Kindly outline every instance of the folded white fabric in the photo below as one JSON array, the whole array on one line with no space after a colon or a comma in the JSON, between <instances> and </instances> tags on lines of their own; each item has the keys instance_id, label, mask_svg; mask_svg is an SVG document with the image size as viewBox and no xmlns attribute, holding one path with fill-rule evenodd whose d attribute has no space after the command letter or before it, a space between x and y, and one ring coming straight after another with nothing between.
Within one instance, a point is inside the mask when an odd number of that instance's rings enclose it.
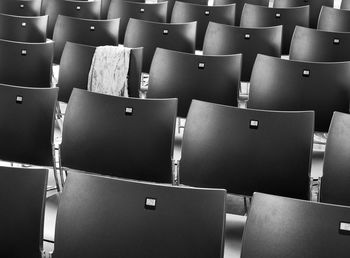
<instances>
[{"instance_id":1,"label":"folded white fabric","mask_svg":"<svg viewBox=\"0 0 350 258\"><path fill-rule=\"evenodd\" d=\"M121 46L101 46L96 48L92 61L88 79L88 83L87 88L90 91L110 95L128 97L128 73L129 67L130 53L131 49Z\"/></svg>"}]
</instances>

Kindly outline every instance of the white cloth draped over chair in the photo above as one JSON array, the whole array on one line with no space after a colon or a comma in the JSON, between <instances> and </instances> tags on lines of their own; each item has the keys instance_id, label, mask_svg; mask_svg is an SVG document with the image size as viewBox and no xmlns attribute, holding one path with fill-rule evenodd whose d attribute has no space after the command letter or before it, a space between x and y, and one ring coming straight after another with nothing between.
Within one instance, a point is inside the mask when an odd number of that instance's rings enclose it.
<instances>
[{"instance_id":1,"label":"white cloth draped over chair","mask_svg":"<svg viewBox=\"0 0 350 258\"><path fill-rule=\"evenodd\" d=\"M88 84L87 89L90 91L109 95L120 96L128 97L128 77L130 54L131 49L121 46L101 46L96 48L94 56L92 61L91 68L89 73Z\"/></svg>"}]
</instances>

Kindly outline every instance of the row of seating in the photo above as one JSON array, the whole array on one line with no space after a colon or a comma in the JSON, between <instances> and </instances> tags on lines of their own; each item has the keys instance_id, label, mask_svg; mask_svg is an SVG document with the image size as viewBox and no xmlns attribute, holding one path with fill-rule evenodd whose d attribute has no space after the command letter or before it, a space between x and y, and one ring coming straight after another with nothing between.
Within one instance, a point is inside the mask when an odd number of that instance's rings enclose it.
<instances>
[{"instance_id":1,"label":"row of seating","mask_svg":"<svg viewBox=\"0 0 350 258\"><path fill-rule=\"evenodd\" d=\"M60 201L56 222L54 258L88 258L116 256L121 257L152 257L156 258L171 257L224 257L224 240L229 242L225 235L225 207L226 191L221 189L211 189L187 187L183 186L179 187L123 180L81 173L70 173ZM255 192L244 231L241 258L262 257L330 257L335 255L340 258L348 257L348 247L350 207L316 203ZM43 257L42 236L43 216L48 170L0 167L0 199L5 211L0 214L2 229L0 233L0 256L5 257L17 257L36 258Z\"/></svg>"},{"instance_id":2,"label":"row of seating","mask_svg":"<svg viewBox=\"0 0 350 258\"><path fill-rule=\"evenodd\" d=\"M242 109L199 101L193 101L187 118L182 147L182 155L179 176L176 171L172 176L172 152L177 104L177 99L138 99L109 96L75 89L69 101L63 125L61 152L62 166L67 169L80 170L114 176L164 183L182 183L202 187L218 187L227 189L231 193L251 196L254 191L259 191L297 198L308 199L309 193L309 181L314 125L314 111L289 112ZM8 123L0 129L0 158L3 160L51 167L53 163L52 151L54 114L58 88L39 89L8 86L1 86L1 117ZM332 163L336 168L341 165L350 166L345 158L342 164ZM348 133L344 131L341 135L329 134L346 139ZM341 140L346 150L349 141ZM338 188L346 189L346 181L343 186L337 184ZM255 162L248 162L252 158ZM286 124L292 125L286 128Z\"/></svg>"}]
</instances>

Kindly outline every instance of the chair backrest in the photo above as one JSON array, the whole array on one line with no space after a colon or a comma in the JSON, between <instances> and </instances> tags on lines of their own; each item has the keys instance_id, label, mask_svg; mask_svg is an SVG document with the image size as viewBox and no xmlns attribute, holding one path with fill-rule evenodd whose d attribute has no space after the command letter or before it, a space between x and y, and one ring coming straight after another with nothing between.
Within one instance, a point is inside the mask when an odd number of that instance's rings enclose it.
<instances>
[{"instance_id":1,"label":"chair backrest","mask_svg":"<svg viewBox=\"0 0 350 258\"><path fill-rule=\"evenodd\" d=\"M188 258L199 257L204 258L223 257L223 245L225 222L225 205L226 191L219 189L202 189L152 184L108 178L80 173L73 173L68 176L59 205L56 225L54 258L65 258L69 257L86 258L107 257L112 254L117 257Z\"/></svg>"},{"instance_id":2,"label":"chair backrest","mask_svg":"<svg viewBox=\"0 0 350 258\"><path fill-rule=\"evenodd\" d=\"M247 3L257 5L266 6L266 8L269 4L269 0L214 0L214 5L224 5L231 4L235 3L236 4L235 25L238 26L240 25L240 21L243 8L245 3Z\"/></svg>"},{"instance_id":3,"label":"chair backrest","mask_svg":"<svg viewBox=\"0 0 350 258\"><path fill-rule=\"evenodd\" d=\"M3 122L0 126L0 159L3 160L21 163L30 164L41 166L53 166L52 151L54 116L58 91L58 88L30 88L5 85L0 85L0 118Z\"/></svg>"},{"instance_id":4,"label":"chair backrest","mask_svg":"<svg viewBox=\"0 0 350 258\"><path fill-rule=\"evenodd\" d=\"M348 0L342 0L341 2L340 9L345 9L346 10L350 9L350 1Z\"/></svg>"},{"instance_id":5,"label":"chair backrest","mask_svg":"<svg viewBox=\"0 0 350 258\"><path fill-rule=\"evenodd\" d=\"M288 55L289 53L290 44L294 30L296 25L307 27L309 26L309 6L305 6L285 8L270 8L262 6L247 4L245 4L242 13L240 27L266 27L279 25L283 25L282 48L282 55Z\"/></svg>"},{"instance_id":6,"label":"chair backrest","mask_svg":"<svg viewBox=\"0 0 350 258\"><path fill-rule=\"evenodd\" d=\"M350 32L350 10L342 10L329 7L323 6L320 12L317 28L317 29L321 30L337 32Z\"/></svg>"},{"instance_id":7,"label":"chair backrest","mask_svg":"<svg viewBox=\"0 0 350 258\"><path fill-rule=\"evenodd\" d=\"M307 61L320 62L333 62L350 61L350 50L348 46L350 45L350 32L336 32L324 31L302 27L296 26L291 43L290 52L290 59L293 60Z\"/></svg>"},{"instance_id":8,"label":"chair backrest","mask_svg":"<svg viewBox=\"0 0 350 258\"><path fill-rule=\"evenodd\" d=\"M160 0L160 2L168 2L167 20L168 23L169 21L170 23L172 14L173 8L174 6L176 1L179 1L177 0ZM197 4L201 5L208 6L208 4L209 0L182 0L181 2Z\"/></svg>"},{"instance_id":9,"label":"chair backrest","mask_svg":"<svg viewBox=\"0 0 350 258\"><path fill-rule=\"evenodd\" d=\"M304 199L309 199L309 178L313 138L314 113L310 111L306 112L283 112L242 109L193 100L186 122L182 147L182 156L180 166L180 183L187 185L204 187L225 188L229 193L250 196L256 191Z\"/></svg>"},{"instance_id":10,"label":"chair backrest","mask_svg":"<svg viewBox=\"0 0 350 258\"><path fill-rule=\"evenodd\" d=\"M157 100L149 100L118 97L94 93L74 88L67 107L63 128L62 152L62 163L64 167L120 177L157 182L171 182L171 164L173 139L177 105L177 99Z\"/></svg>"},{"instance_id":11,"label":"chair backrest","mask_svg":"<svg viewBox=\"0 0 350 258\"><path fill-rule=\"evenodd\" d=\"M31 87L50 87L51 79L51 69L53 57L54 42L40 43L31 43L0 40L0 83Z\"/></svg>"},{"instance_id":12,"label":"chair backrest","mask_svg":"<svg viewBox=\"0 0 350 258\"><path fill-rule=\"evenodd\" d=\"M0 3L0 13L23 16L39 16L40 14L41 2L40 0L1 0Z\"/></svg>"},{"instance_id":13,"label":"chair backrest","mask_svg":"<svg viewBox=\"0 0 350 258\"><path fill-rule=\"evenodd\" d=\"M244 231L241 258L261 258L288 257L292 258L309 257L327 258L330 257L344 258L349 257L350 207L324 204L258 193L255 193Z\"/></svg>"},{"instance_id":14,"label":"chair backrest","mask_svg":"<svg viewBox=\"0 0 350 258\"><path fill-rule=\"evenodd\" d=\"M101 10L101 0L87 1L65 0L64 1L60 0L47 0L47 4L44 13L49 16L48 28L47 32L48 38L52 38L56 21L59 15L88 19L99 19Z\"/></svg>"},{"instance_id":15,"label":"chair backrest","mask_svg":"<svg viewBox=\"0 0 350 258\"><path fill-rule=\"evenodd\" d=\"M131 18L129 21L126 31L124 41L124 45L131 48L144 47L143 70L144 72L148 73L155 50L158 47L190 53L195 53L196 26L196 22L192 22L179 24L175 24L161 23L139 20Z\"/></svg>"},{"instance_id":16,"label":"chair backrest","mask_svg":"<svg viewBox=\"0 0 350 258\"><path fill-rule=\"evenodd\" d=\"M196 4L182 2L176 1L173 10L171 20L172 23L181 23L186 22L197 21L196 49L202 50L204 37L206 32L209 21L211 21L223 24L234 25L235 23L235 4L218 6L207 6Z\"/></svg>"},{"instance_id":17,"label":"chair backrest","mask_svg":"<svg viewBox=\"0 0 350 258\"><path fill-rule=\"evenodd\" d=\"M60 63L61 56L65 45L68 41L76 43L94 46L109 45L118 45L119 25L119 19L103 20L94 20L77 18L59 15L55 27L53 36L53 40L55 43L54 63Z\"/></svg>"},{"instance_id":18,"label":"chair backrest","mask_svg":"<svg viewBox=\"0 0 350 258\"><path fill-rule=\"evenodd\" d=\"M350 175L350 162L349 158L350 152L350 115L342 113L336 112L335 111L331 124L328 136L325 155L323 171L323 176L321 181L320 198L321 202L325 202L350 206L350 193L349 189Z\"/></svg>"},{"instance_id":19,"label":"chair backrest","mask_svg":"<svg viewBox=\"0 0 350 258\"><path fill-rule=\"evenodd\" d=\"M16 16L4 14L0 14L0 39L25 42L31 42L35 43L40 42L46 42L46 32L47 28L48 16L36 16L34 17Z\"/></svg>"},{"instance_id":20,"label":"chair backrest","mask_svg":"<svg viewBox=\"0 0 350 258\"><path fill-rule=\"evenodd\" d=\"M0 216L1 224L0 239L1 243L0 248L0 257L21 257L36 258L41 257L42 243L43 225L46 191L48 172L46 169L36 169L20 168L0 167L0 199L2 210Z\"/></svg>"},{"instance_id":21,"label":"chair backrest","mask_svg":"<svg viewBox=\"0 0 350 258\"><path fill-rule=\"evenodd\" d=\"M249 81L254 63L257 54L261 53L273 56L280 57L281 56L282 34L282 26L277 26L265 28L244 28L210 22L205 36L203 48L203 54L208 55L221 55L242 53L243 55L242 73L241 78L242 81Z\"/></svg>"},{"instance_id":22,"label":"chair backrest","mask_svg":"<svg viewBox=\"0 0 350 258\"><path fill-rule=\"evenodd\" d=\"M149 3L130 2L123 0L115 0L110 3L107 19L120 18L120 24L119 35L120 33L119 42L122 44L124 41L124 37L127 25L130 18L133 18L143 20L158 22L166 22L167 10L167 2L162 2L149 4Z\"/></svg>"},{"instance_id":23,"label":"chair backrest","mask_svg":"<svg viewBox=\"0 0 350 258\"><path fill-rule=\"evenodd\" d=\"M240 84L240 79L242 59L242 54L233 55L211 56L198 55L157 48L151 66L149 80L149 85L147 95L148 98L178 98L178 116L186 118L192 99L195 99L228 105L237 106L237 101L238 91Z\"/></svg>"},{"instance_id":24,"label":"chair backrest","mask_svg":"<svg viewBox=\"0 0 350 258\"><path fill-rule=\"evenodd\" d=\"M286 60L262 55L258 55L254 67L250 84L250 91L248 103L248 107L252 108L268 110L315 110L315 131L327 132L334 111L349 112L350 72L350 62L328 63L307 62Z\"/></svg>"},{"instance_id":25,"label":"chair backrest","mask_svg":"<svg viewBox=\"0 0 350 258\"><path fill-rule=\"evenodd\" d=\"M59 77L57 85L60 89L58 99L59 101L68 102L70 96L73 88L78 88L87 90L88 81L88 77L96 47L92 46L78 44L70 42L67 42L63 51L59 71ZM136 49L131 49L130 58L128 80L128 93L130 97L138 97L141 79L142 65L142 58L143 48L134 48Z\"/></svg>"},{"instance_id":26,"label":"chair backrest","mask_svg":"<svg viewBox=\"0 0 350 258\"><path fill-rule=\"evenodd\" d=\"M273 5L273 7L278 8L284 8L302 6L309 5L310 7L310 24L309 24L311 28L316 28L320 11L322 6L326 6L333 7L334 3L334 0L274 0Z\"/></svg>"}]
</instances>

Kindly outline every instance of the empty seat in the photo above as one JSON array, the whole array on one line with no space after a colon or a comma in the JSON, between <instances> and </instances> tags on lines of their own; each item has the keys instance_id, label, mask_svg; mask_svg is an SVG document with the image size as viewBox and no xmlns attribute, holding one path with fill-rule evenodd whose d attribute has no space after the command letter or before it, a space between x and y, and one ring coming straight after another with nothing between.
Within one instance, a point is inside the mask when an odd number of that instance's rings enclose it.
<instances>
[{"instance_id":1,"label":"empty seat","mask_svg":"<svg viewBox=\"0 0 350 258\"><path fill-rule=\"evenodd\" d=\"M43 218L45 203L46 190L48 171L44 169L34 169L18 168L0 167L0 200L2 207L2 211L0 215L1 224L0 239L1 243L0 248L0 257L18 257L37 258L42 257L41 252L43 248L42 244L43 224Z\"/></svg>"},{"instance_id":2,"label":"empty seat","mask_svg":"<svg viewBox=\"0 0 350 258\"><path fill-rule=\"evenodd\" d=\"M269 0L214 0L214 5L224 5L236 3L236 13L235 18L236 20L235 25L239 27L242 11L245 3L257 5L266 6L266 8L269 4Z\"/></svg>"},{"instance_id":3,"label":"empty seat","mask_svg":"<svg viewBox=\"0 0 350 258\"><path fill-rule=\"evenodd\" d=\"M1 0L0 3L0 13L2 13L21 16L36 16L40 15L41 1L39 0Z\"/></svg>"},{"instance_id":4,"label":"empty seat","mask_svg":"<svg viewBox=\"0 0 350 258\"><path fill-rule=\"evenodd\" d=\"M58 90L57 88L44 88L46 89L18 87L6 85L0 85L0 118L3 122L0 126L0 159L3 160L41 166L53 166L52 150L53 136L54 115Z\"/></svg>"},{"instance_id":5,"label":"empty seat","mask_svg":"<svg viewBox=\"0 0 350 258\"><path fill-rule=\"evenodd\" d=\"M244 28L210 22L205 36L203 50L203 54L208 55L222 55L243 53L242 73L241 80L244 81L249 81L254 62L257 54L261 53L273 56L280 57L281 55L282 33L282 26L278 26L266 28Z\"/></svg>"},{"instance_id":6,"label":"empty seat","mask_svg":"<svg viewBox=\"0 0 350 258\"><path fill-rule=\"evenodd\" d=\"M171 20L172 13L174 5L177 0L168 0L168 7L167 18L167 22L170 22ZM190 3L199 4L201 5L208 6L208 0L183 0L180 2ZM160 1L164 1L166 0L162 0Z\"/></svg>"},{"instance_id":7,"label":"empty seat","mask_svg":"<svg viewBox=\"0 0 350 258\"><path fill-rule=\"evenodd\" d=\"M199 257L204 258L223 257L223 245L225 221L225 205L226 191L218 189L202 189L151 184L100 177L81 173L72 173L68 177L59 205L56 228L54 258L86 258L107 257L112 254L117 257L188 258Z\"/></svg>"},{"instance_id":8,"label":"empty seat","mask_svg":"<svg viewBox=\"0 0 350 258\"><path fill-rule=\"evenodd\" d=\"M129 19L132 18L143 20L158 22L166 22L167 8L167 2L162 2L151 4L148 3L130 2L122 0L115 1L111 1L108 14L108 19L120 18L120 36L119 41L122 45L124 38L125 32Z\"/></svg>"},{"instance_id":9,"label":"empty seat","mask_svg":"<svg viewBox=\"0 0 350 258\"><path fill-rule=\"evenodd\" d=\"M262 55L258 55L253 69L250 86L250 91L248 103L248 107L267 110L315 110L315 131L327 132L334 111L349 112L350 71L350 62L328 63L307 62L286 60Z\"/></svg>"},{"instance_id":10,"label":"empty seat","mask_svg":"<svg viewBox=\"0 0 350 258\"><path fill-rule=\"evenodd\" d=\"M350 125L350 115L342 113L336 112L335 111L331 124L328 136L323 170L323 176L321 181L320 198L321 202L325 202L330 203L350 206L349 190L350 178L350 162L349 158L350 154L350 135L349 131Z\"/></svg>"},{"instance_id":11,"label":"empty seat","mask_svg":"<svg viewBox=\"0 0 350 258\"><path fill-rule=\"evenodd\" d=\"M92 46L78 44L70 42L67 42L63 51L59 69L59 76L57 85L60 89L58 99L63 102L68 102L70 96L73 88L87 89L89 72L96 47ZM128 80L128 95L131 97L139 97L139 91L141 78L142 64L142 58L143 48L137 48L135 49L131 49L130 58Z\"/></svg>"},{"instance_id":12,"label":"empty seat","mask_svg":"<svg viewBox=\"0 0 350 258\"><path fill-rule=\"evenodd\" d=\"M103 20L97 20L83 19L59 15L55 27L53 36L53 40L55 44L54 63L59 64L63 50L66 42L68 41L76 43L94 46L109 45L118 45L119 25L119 19Z\"/></svg>"},{"instance_id":13,"label":"empty seat","mask_svg":"<svg viewBox=\"0 0 350 258\"><path fill-rule=\"evenodd\" d=\"M40 43L29 43L0 40L0 83L31 87L50 87L51 79L51 68L53 57L54 42Z\"/></svg>"},{"instance_id":14,"label":"empty seat","mask_svg":"<svg viewBox=\"0 0 350 258\"><path fill-rule=\"evenodd\" d=\"M182 157L180 165L180 183L187 185L205 187L214 187L225 188L229 193L250 196L257 191L304 199L309 199L309 178L313 136L314 115L312 111L304 112L283 112L242 109L193 100L186 122L182 147Z\"/></svg>"},{"instance_id":15,"label":"empty seat","mask_svg":"<svg viewBox=\"0 0 350 258\"><path fill-rule=\"evenodd\" d=\"M139 20L131 18L129 21L125 34L124 45L131 48L144 47L143 66L143 71L147 73L149 72L151 62L155 51L157 47L184 52L193 53L195 52L196 26L196 22L183 23L179 24L173 24L161 23Z\"/></svg>"},{"instance_id":16,"label":"empty seat","mask_svg":"<svg viewBox=\"0 0 350 258\"><path fill-rule=\"evenodd\" d=\"M47 28L48 16L37 16L33 17L17 16L2 14L0 14L0 39L10 40L14 41L31 42L35 43L36 42L46 42L46 32Z\"/></svg>"},{"instance_id":17,"label":"empty seat","mask_svg":"<svg viewBox=\"0 0 350 258\"><path fill-rule=\"evenodd\" d=\"M333 62L350 61L350 51L349 47L350 41L350 33L342 32L336 32L324 31L302 27L297 26L293 35L291 43L290 54L290 59L295 60L307 61L322 62Z\"/></svg>"},{"instance_id":18,"label":"empty seat","mask_svg":"<svg viewBox=\"0 0 350 258\"><path fill-rule=\"evenodd\" d=\"M171 23L181 23L186 22L197 21L196 49L202 50L204 37L206 32L209 21L212 21L223 24L234 25L235 23L235 4L219 6L206 6L197 4L187 3L177 1L174 6L172 14Z\"/></svg>"},{"instance_id":19,"label":"empty seat","mask_svg":"<svg viewBox=\"0 0 350 258\"><path fill-rule=\"evenodd\" d=\"M47 0L46 7L44 13L50 17L49 19L48 28L47 35L48 33L48 38L52 38L55 25L57 19L59 15L88 19L99 19L101 10L101 0L87 1L63 0L65 1L59 0Z\"/></svg>"},{"instance_id":20,"label":"empty seat","mask_svg":"<svg viewBox=\"0 0 350 258\"><path fill-rule=\"evenodd\" d=\"M329 7L323 6L320 12L317 29L321 30L339 32L350 32L350 10L342 10Z\"/></svg>"},{"instance_id":21,"label":"empty seat","mask_svg":"<svg viewBox=\"0 0 350 258\"><path fill-rule=\"evenodd\" d=\"M344 258L348 257L349 246L350 220L350 207L323 204L258 193L255 193L253 199L251 207L244 232L241 258L274 258L283 257L298 258L302 257L317 258L326 258L331 257Z\"/></svg>"},{"instance_id":22,"label":"empty seat","mask_svg":"<svg viewBox=\"0 0 350 258\"><path fill-rule=\"evenodd\" d=\"M305 6L286 8L268 8L268 7L246 4L243 9L242 14L240 25L242 27L266 27L279 25L283 25L282 48L282 54L287 55L289 54L290 42L296 25L307 27L309 26L309 6Z\"/></svg>"},{"instance_id":23,"label":"empty seat","mask_svg":"<svg viewBox=\"0 0 350 258\"><path fill-rule=\"evenodd\" d=\"M149 100L118 97L94 93L74 88L67 107L63 126L62 153L62 166L69 168L114 176L141 180L170 183L172 178L171 171L172 145L177 105L177 99L157 100Z\"/></svg>"},{"instance_id":24,"label":"empty seat","mask_svg":"<svg viewBox=\"0 0 350 258\"><path fill-rule=\"evenodd\" d=\"M326 6L333 7L334 1L335 0L274 0L273 5L273 7L278 8L284 8L302 6L309 5L310 7L310 27L312 28L316 28L320 11L322 6Z\"/></svg>"},{"instance_id":25,"label":"empty seat","mask_svg":"<svg viewBox=\"0 0 350 258\"><path fill-rule=\"evenodd\" d=\"M147 94L148 98L179 98L178 109L178 116L186 118L192 99L196 99L228 105L237 106L237 100L238 90L240 83L240 78L242 58L242 54L233 55L211 56L202 56L157 48L151 66L149 80L149 86Z\"/></svg>"}]
</instances>

